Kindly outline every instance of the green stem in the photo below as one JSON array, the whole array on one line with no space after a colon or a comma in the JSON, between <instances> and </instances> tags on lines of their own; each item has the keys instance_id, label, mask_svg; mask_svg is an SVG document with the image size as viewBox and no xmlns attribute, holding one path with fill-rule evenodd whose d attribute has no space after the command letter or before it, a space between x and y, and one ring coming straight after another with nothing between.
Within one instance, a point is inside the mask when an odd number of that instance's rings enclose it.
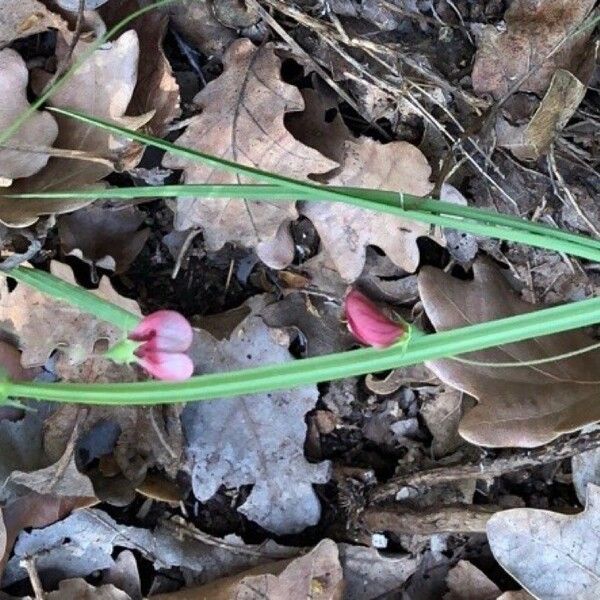
<instances>
[{"instance_id":1,"label":"green stem","mask_svg":"<svg viewBox=\"0 0 600 600\"><path fill-rule=\"evenodd\" d=\"M384 350L368 348L250 369L198 376L183 382L175 383L156 381L116 384L91 384L6 382L8 396L34 398L47 401L119 405L146 405L205 400L274 391L386 370L494 347L591 325L600 321L600 297L585 300L443 332L415 337L406 348L397 346Z\"/></svg>"},{"instance_id":2,"label":"green stem","mask_svg":"<svg viewBox=\"0 0 600 600\"><path fill-rule=\"evenodd\" d=\"M206 164L221 170L248 176L275 186L275 188L262 187L262 191L269 191L271 200L288 193L287 200L297 198L310 201L336 201L372 210L393 214L421 222L453 228L476 235L487 236L569 254L600 263L600 242L584 236L579 236L505 215L496 215L486 211L484 216L476 209L420 198L407 194L386 191L337 188L323 186L293 179L243 165L189 148L178 146L167 141L122 127L104 120L70 110L52 108L55 112L113 133L166 151L189 160ZM217 196L227 191L229 197L248 197L249 188L235 190L235 186L216 186L208 185L204 188L207 194Z\"/></svg>"},{"instance_id":3,"label":"green stem","mask_svg":"<svg viewBox=\"0 0 600 600\"><path fill-rule=\"evenodd\" d=\"M102 320L110 322L125 332L132 331L140 321L139 317L125 310L85 289L62 280L49 273L36 269L24 267L18 267L2 274L13 278L19 282L30 286L41 292L49 295L58 300L65 301L90 314Z\"/></svg>"}]
</instances>

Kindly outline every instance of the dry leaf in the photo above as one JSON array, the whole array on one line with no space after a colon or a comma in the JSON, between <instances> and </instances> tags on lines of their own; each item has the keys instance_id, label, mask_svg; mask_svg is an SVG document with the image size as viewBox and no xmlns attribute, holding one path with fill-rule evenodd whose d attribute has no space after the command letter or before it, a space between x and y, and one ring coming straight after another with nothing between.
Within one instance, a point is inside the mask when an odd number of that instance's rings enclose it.
<instances>
[{"instance_id":1,"label":"dry leaf","mask_svg":"<svg viewBox=\"0 0 600 600\"><path fill-rule=\"evenodd\" d=\"M38 111L27 120L12 137L3 144L10 147L20 147L29 146L35 148L37 152L23 152L0 147L0 178L11 179L29 177L45 166L50 157L41 151L51 146L58 134L58 126L52 115L45 111ZM24 61L17 52L11 49L0 50L0 95L3 99L0 111L0 130L10 126L30 105L27 99L28 72Z\"/></svg>"},{"instance_id":2,"label":"dry leaf","mask_svg":"<svg viewBox=\"0 0 600 600\"><path fill-rule=\"evenodd\" d=\"M564 433L574 431L600 419L599 391L600 351L596 350L570 359L538 365L502 369L470 365L447 359L428 362L427 366L444 382L477 398L480 403L462 419L459 431L470 443L495 447L510 446L533 447L549 442ZM474 281L461 281L437 269L426 267L419 273L419 288L426 313L437 331L442 331L533 311L537 307L523 301L513 292L497 267L487 260L474 263ZM593 344L593 340L582 331L557 334L468 354L464 358L486 362L519 362L554 356Z\"/></svg>"},{"instance_id":3,"label":"dry leaf","mask_svg":"<svg viewBox=\"0 0 600 600\"><path fill-rule=\"evenodd\" d=\"M588 488L586 509L577 515L565 515L545 510L522 508L503 511L492 516L487 525L488 540L495 558L509 574L537 598L545 600L556 600L575 597L579 600L596 600L600 595L600 487L591 484Z\"/></svg>"},{"instance_id":4,"label":"dry leaf","mask_svg":"<svg viewBox=\"0 0 600 600\"><path fill-rule=\"evenodd\" d=\"M576 74L588 57L589 39L594 29L590 27L574 36L573 31L580 26L595 4L595 0L546 0L542 2L526 0L515 0L505 13L506 31L500 32L493 26L485 27L476 56L472 73L473 89L479 94L490 93L497 99L502 98L520 78L527 74L530 69L539 65L520 87L521 91L532 92L540 94L544 93L556 69L563 68ZM564 38L569 38L552 57L544 60Z\"/></svg>"},{"instance_id":5,"label":"dry leaf","mask_svg":"<svg viewBox=\"0 0 600 600\"><path fill-rule=\"evenodd\" d=\"M345 544L338 544L338 548L343 571L346 588L343 596L344 600L376 600L399 589L413 574L417 568L418 560L410 555L400 556L389 555L385 556L379 553L375 548Z\"/></svg>"},{"instance_id":6,"label":"dry leaf","mask_svg":"<svg viewBox=\"0 0 600 600\"><path fill-rule=\"evenodd\" d=\"M99 206L92 206L58 218L58 229L62 249L68 255L72 255L92 265L119 273L126 270L142 249L150 233L150 229L139 230L139 226L144 222L145 215L135 207L128 206L117 210L106 209Z\"/></svg>"},{"instance_id":7,"label":"dry leaf","mask_svg":"<svg viewBox=\"0 0 600 600\"><path fill-rule=\"evenodd\" d=\"M459 391L451 388L437 393L434 397L426 398L421 407L420 412L433 438L431 449L434 458L438 459L453 452L463 443L458 431L459 423L463 414L463 394Z\"/></svg>"},{"instance_id":8,"label":"dry leaf","mask_svg":"<svg viewBox=\"0 0 600 600\"><path fill-rule=\"evenodd\" d=\"M50 28L62 29L66 28L66 23L56 14L50 11L40 2L36 0L2 0L2 10L0 10L0 47L4 47L17 39L43 32ZM3 101L7 97L3 95Z\"/></svg>"},{"instance_id":9,"label":"dry leaf","mask_svg":"<svg viewBox=\"0 0 600 600\"><path fill-rule=\"evenodd\" d=\"M499 118L496 125L496 130L499 145L509 149L518 158L522 160L536 160L548 150L557 132L563 128L576 111L586 92L586 87L577 78L567 71L559 68L553 76L549 87L537 110L528 124L523 126L513 126L505 118Z\"/></svg>"},{"instance_id":10,"label":"dry leaf","mask_svg":"<svg viewBox=\"0 0 600 600\"><path fill-rule=\"evenodd\" d=\"M0 281L0 320L3 330L17 337L22 353L22 363L24 367L42 366L54 350L60 349L72 364L81 362L94 353L95 344L100 340L107 340L111 345L122 339L124 333L114 326L98 319L65 302L59 301L24 284L19 284L10 293L6 277ZM121 297L115 292L107 278L102 278L98 288L94 293L127 309L136 314L141 314L137 302ZM70 267L61 263L54 262L51 268L53 274L73 284L74 280Z\"/></svg>"},{"instance_id":11,"label":"dry leaf","mask_svg":"<svg viewBox=\"0 0 600 600\"><path fill-rule=\"evenodd\" d=\"M136 115L144 115L154 110L153 115L146 125L146 129L155 136L162 137L168 132L168 125L181 114L179 87L163 49L163 42L167 29L168 17L156 11L152 11L134 20L130 27L137 33L140 45L137 83L129 107L129 113ZM122 0L118 3L110 2L101 13L106 20L107 27L111 27L140 8L140 0Z\"/></svg>"},{"instance_id":12,"label":"dry leaf","mask_svg":"<svg viewBox=\"0 0 600 600\"><path fill-rule=\"evenodd\" d=\"M338 114L332 119L326 117L335 106L323 86L318 86L321 92L303 90L307 111L288 119L289 126L299 139L342 165L325 176L313 177L322 182L334 185L393 190L423 196L431 191L432 185L429 181L431 170L426 159L419 149L407 142L395 141L385 145L366 137L354 139ZM429 233L428 227L396 216L378 213L335 203L301 202L299 211L311 220L318 232L324 247L343 279L348 282L356 280L363 270L368 245L375 245L382 249L394 263L411 272L417 268L419 255L416 239Z\"/></svg>"},{"instance_id":13,"label":"dry leaf","mask_svg":"<svg viewBox=\"0 0 600 600\"><path fill-rule=\"evenodd\" d=\"M130 127L137 128L143 123L144 119L132 122L124 117L136 84L139 47L136 32L128 31L105 47L98 49L86 61L69 81L53 95L49 102L52 106L66 107L99 117L123 122ZM99 129L62 116L55 116L60 130L54 146L61 149L86 152L102 158L101 162L52 157L41 171L26 179L17 181L10 187L3 190L5 194L70 189L79 189L94 184L114 170L111 162L105 159L123 158L128 152L130 162L135 162L140 154L139 149L127 142L119 141ZM8 225L21 227L34 223L39 215L68 212L91 202L69 199L50 200L46 199L17 201L0 196L0 220ZM70 40L60 35L57 42L56 55L61 65L67 60ZM35 86L39 91L51 80L51 74L39 72L34 79ZM89 44L79 41L72 56L74 61L87 51Z\"/></svg>"},{"instance_id":14,"label":"dry leaf","mask_svg":"<svg viewBox=\"0 0 600 600\"><path fill-rule=\"evenodd\" d=\"M206 598L213 600L280 600L286 598L290 600L310 599L315 600L342 600L344 586L342 569L340 565L337 546L332 540L325 539L307 554L288 563L284 562L273 563L248 572L214 581L204 586L179 591L172 594L162 594L153 597L157 600L198 600ZM262 574L254 574L257 570Z\"/></svg>"},{"instance_id":15,"label":"dry leaf","mask_svg":"<svg viewBox=\"0 0 600 600\"><path fill-rule=\"evenodd\" d=\"M301 332L306 350L304 354L308 357L328 354L350 348L355 342L343 322L343 310L341 306L332 302L328 302L320 298L298 293L292 293L279 302L270 305L261 311L261 315L268 326L276 328L290 328Z\"/></svg>"},{"instance_id":16,"label":"dry leaf","mask_svg":"<svg viewBox=\"0 0 600 600\"><path fill-rule=\"evenodd\" d=\"M212 4L195 0L182 0L172 4L165 9L177 30L196 48L209 57L213 56L220 59L226 49L236 38L236 32L222 25L214 16ZM146 4L151 0L145 0Z\"/></svg>"},{"instance_id":17,"label":"dry leaf","mask_svg":"<svg viewBox=\"0 0 600 600\"><path fill-rule=\"evenodd\" d=\"M60 582L58 586L58 590L44 594L44 598L48 600L131 600L130 596L113 585L109 584L95 587L88 583L83 579L68 579Z\"/></svg>"},{"instance_id":18,"label":"dry leaf","mask_svg":"<svg viewBox=\"0 0 600 600\"><path fill-rule=\"evenodd\" d=\"M600 448L590 450L574 455L571 461L573 483L578 499L583 506L585 502L588 484L600 485ZM593 429L597 429L597 426L591 426L585 430Z\"/></svg>"},{"instance_id":19,"label":"dry leaf","mask_svg":"<svg viewBox=\"0 0 600 600\"><path fill-rule=\"evenodd\" d=\"M328 463L311 464L305 459L303 449L306 433L305 414L313 408L318 398L317 386L306 386L289 390L188 404L182 416L191 465L193 490L196 497L203 502L212 497L220 486L232 487L253 484L252 492L239 510L266 529L281 534L299 531L319 521L320 505L312 487L312 483L325 483L329 477ZM201 330L191 350L197 369L204 373L229 371L236 369L289 361L291 357L286 347L279 345L261 318L253 314L236 327L227 340L219 341ZM251 304L256 312L261 310L260 297Z\"/></svg>"},{"instance_id":20,"label":"dry leaf","mask_svg":"<svg viewBox=\"0 0 600 600\"><path fill-rule=\"evenodd\" d=\"M48 527L21 534L2 583L19 581L27 575L18 563L23 556L38 554L37 567L44 579L52 583L65 577L84 577L96 570L114 569L115 561L112 557L116 547L132 549L154 565L155 569L168 569L172 567L180 567L193 574L193 581L202 583L259 565L296 556L299 549L280 546L270 541L260 545L247 545L237 536L230 535L218 539L218 543L186 522L165 521L153 530L122 525L99 509L79 510L65 519ZM33 527L45 527L34 523Z\"/></svg>"},{"instance_id":21,"label":"dry leaf","mask_svg":"<svg viewBox=\"0 0 600 600\"><path fill-rule=\"evenodd\" d=\"M294 87L281 81L280 62L270 45L257 48L247 39L241 39L232 44L224 57L224 70L222 75L208 84L193 100L203 112L193 119L186 131L178 140L178 144L283 175L304 179L310 174L327 172L338 165L318 152L297 141L285 128L283 121L285 113L303 110L303 103L299 91ZM258 255L270 266L281 269L292 261L294 252L293 242L287 228L288 223L298 215L292 202L265 202L222 199L180 199L175 202L175 228L181 230L201 225L205 241L209 250L218 250L227 242L234 241L246 246L256 246ZM184 170L185 183L234 183L245 180L229 173L171 156L167 156L163 163L165 167Z\"/></svg>"},{"instance_id":22,"label":"dry leaf","mask_svg":"<svg viewBox=\"0 0 600 600\"><path fill-rule=\"evenodd\" d=\"M469 562L465 560L460 560L449 572L446 579L448 584L449 592L445 594L443 600L496 600L500 594L499 588L485 575L479 569Z\"/></svg>"}]
</instances>

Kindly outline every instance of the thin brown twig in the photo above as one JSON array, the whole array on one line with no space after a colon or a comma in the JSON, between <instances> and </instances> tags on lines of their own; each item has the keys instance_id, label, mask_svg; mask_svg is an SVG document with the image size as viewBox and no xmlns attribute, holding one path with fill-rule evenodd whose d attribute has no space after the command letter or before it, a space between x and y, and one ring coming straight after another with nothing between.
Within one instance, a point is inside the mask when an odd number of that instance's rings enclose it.
<instances>
[{"instance_id":1,"label":"thin brown twig","mask_svg":"<svg viewBox=\"0 0 600 600\"><path fill-rule=\"evenodd\" d=\"M400 489L407 487L429 487L445 483L468 479L491 479L512 472L557 462L600 447L600 428L574 436L564 436L549 444L536 449L518 450L503 450L494 458L482 458L475 462L434 468L394 478L373 488L368 497L370 503L377 503L387 501L394 498Z\"/></svg>"}]
</instances>

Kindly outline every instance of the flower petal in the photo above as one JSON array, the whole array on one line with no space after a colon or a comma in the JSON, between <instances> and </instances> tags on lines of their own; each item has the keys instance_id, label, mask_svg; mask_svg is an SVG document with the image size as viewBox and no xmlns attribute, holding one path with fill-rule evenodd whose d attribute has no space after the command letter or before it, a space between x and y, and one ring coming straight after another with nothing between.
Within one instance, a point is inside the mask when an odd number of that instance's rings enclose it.
<instances>
[{"instance_id":1,"label":"flower petal","mask_svg":"<svg viewBox=\"0 0 600 600\"><path fill-rule=\"evenodd\" d=\"M150 374L158 379L170 381L179 381L187 379L192 375L194 368L193 362L190 357L183 353L151 352L137 359L137 362Z\"/></svg>"},{"instance_id":2,"label":"flower petal","mask_svg":"<svg viewBox=\"0 0 600 600\"><path fill-rule=\"evenodd\" d=\"M168 310L159 310L146 316L128 336L131 341L144 342L144 353L157 351L172 352L184 352L190 347L193 337L193 330L186 318L176 311Z\"/></svg>"},{"instance_id":3,"label":"flower petal","mask_svg":"<svg viewBox=\"0 0 600 600\"><path fill-rule=\"evenodd\" d=\"M345 298L345 313L349 329L356 339L364 344L381 348L387 347L398 341L407 331L404 325L387 317L379 307L358 290L352 289Z\"/></svg>"}]
</instances>

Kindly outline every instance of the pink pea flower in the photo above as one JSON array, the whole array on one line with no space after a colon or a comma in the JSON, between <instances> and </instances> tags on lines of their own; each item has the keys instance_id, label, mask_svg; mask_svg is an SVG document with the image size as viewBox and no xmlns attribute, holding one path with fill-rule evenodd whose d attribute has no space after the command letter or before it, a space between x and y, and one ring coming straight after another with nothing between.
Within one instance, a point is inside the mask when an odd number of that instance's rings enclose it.
<instances>
[{"instance_id":1,"label":"pink pea flower","mask_svg":"<svg viewBox=\"0 0 600 600\"><path fill-rule=\"evenodd\" d=\"M346 296L344 308L349 330L358 341L366 345L382 348L390 346L399 340L407 331L406 326L389 318L376 304L356 289L352 289Z\"/></svg>"},{"instance_id":2,"label":"pink pea flower","mask_svg":"<svg viewBox=\"0 0 600 600\"><path fill-rule=\"evenodd\" d=\"M187 319L177 312L170 310L159 310L146 316L128 336L129 340L140 343L134 353L137 362L149 373L158 379L175 381L188 379L192 375L194 367L192 360L186 353L192 343L193 333L192 328Z\"/></svg>"}]
</instances>

